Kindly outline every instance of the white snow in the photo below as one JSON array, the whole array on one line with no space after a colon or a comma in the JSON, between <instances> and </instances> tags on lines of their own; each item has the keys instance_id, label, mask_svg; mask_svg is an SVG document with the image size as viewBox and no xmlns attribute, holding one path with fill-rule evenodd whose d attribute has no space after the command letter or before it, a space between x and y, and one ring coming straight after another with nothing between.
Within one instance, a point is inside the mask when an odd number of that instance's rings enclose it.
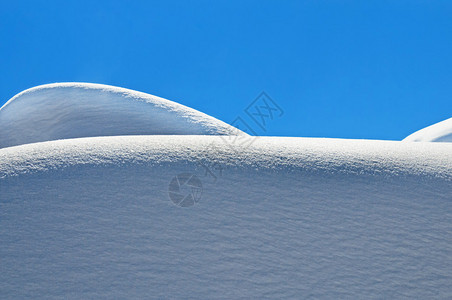
<instances>
[{"instance_id":1,"label":"white snow","mask_svg":"<svg viewBox=\"0 0 452 300\"><path fill-rule=\"evenodd\" d=\"M445 120L427 127L415 132L404 139L403 141L416 142L452 142L452 118L450 118Z\"/></svg>"},{"instance_id":2,"label":"white snow","mask_svg":"<svg viewBox=\"0 0 452 300\"><path fill-rule=\"evenodd\" d=\"M161 130L154 135L86 137L25 144L0 149L0 294L2 299L33 298L76 298L80 299L153 298L183 299L242 298L448 298L452 293L452 143L412 143L384 141L240 136L255 139L250 146L235 137L198 135L163 135ZM121 100L125 110L135 102ZM181 192L193 197L174 200ZM230 130L220 123L218 131ZM40 111L56 112L43 106ZM192 186L182 185L189 178ZM162 112L162 119L172 114ZM27 99L32 104L40 100ZM74 124L77 118L67 118ZM91 120L100 120L93 114Z\"/></svg>"},{"instance_id":3,"label":"white snow","mask_svg":"<svg viewBox=\"0 0 452 300\"><path fill-rule=\"evenodd\" d=\"M147 94L122 88L98 84L80 83L57 83L44 85L29 89L17 95L7 102L0 110L0 148L23 144L61 139L100 136L133 135L175 134L182 135L235 135L244 133L229 125L208 115L174 102Z\"/></svg>"}]
</instances>

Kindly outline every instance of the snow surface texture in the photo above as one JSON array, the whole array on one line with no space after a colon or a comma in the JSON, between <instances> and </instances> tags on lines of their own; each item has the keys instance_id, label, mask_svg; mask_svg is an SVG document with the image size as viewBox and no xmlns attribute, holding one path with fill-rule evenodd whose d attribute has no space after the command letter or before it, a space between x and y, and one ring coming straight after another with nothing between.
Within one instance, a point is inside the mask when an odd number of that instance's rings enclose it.
<instances>
[{"instance_id":1,"label":"snow surface texture","mask_svg":"<svg viewBox=\"0 0 452 300\"><path fill-rule=\"evenodd\" d=\"M0 148L23 144L69 138L88 137L98 136L175 134L182 135L229 135L246 134L219 120L200 112L177 103L151 95L135 91L106 85L82 83L57 83L44 85L29 89L17 95L7 102L0 110Z\"/></svg>"},{"instance_id":2,"label":"snow surface texture","mask_svg":"<svg viewBox=\"0 0 452 300\"><path fill-rule=\"evenodd\" d=\"M450 298L452 289L452 143L412 143L381 141L235 136L222 135L239 133L234 128L203 114L172 102L137 92L105 86L70 83L39 87L19 94L0 110L0 197L0 298L5 299L29 298L42 299L193 298L197 299L232 298ZM254 139L252 143L241 143L243 138Z\"/></svg>"},{"instance_id":3,"label":"snow surface texture","mask_svg":"<svg viewBox=\"0 0 452 300\"><path fill-rule=\"evenodd\" d=\"M403 141L426 142L452 142L452 118L443 121L432 125L422 129L406 137Z\"/></svg>"},{"instance_id":4,"label":"snow surface texture","mask_svg":"<svg viewBox=\"0 0 452 300\"><path fill-rule=\"evenodd\" d=\"M32 144L0 149L0 293L3 298L199 298L379 298L449 298L452 292L452 143L409 143L382 141L259 137L249 148L233 147L221 136L123 136L74 139ZM202 196L194 206L182 208L170 201L168 188L174 177L182 173L194 174L202 183Z\"/></svg>"}]
</instances>

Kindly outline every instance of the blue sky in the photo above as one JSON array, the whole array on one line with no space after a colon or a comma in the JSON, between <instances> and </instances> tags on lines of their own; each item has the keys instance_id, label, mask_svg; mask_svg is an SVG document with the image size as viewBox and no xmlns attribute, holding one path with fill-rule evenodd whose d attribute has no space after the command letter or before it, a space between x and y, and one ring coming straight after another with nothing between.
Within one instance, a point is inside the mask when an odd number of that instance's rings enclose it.
<instances>
[{"instance_id":1,"label":"blue sky","mask_svg":"<svg viewBox=\"0 0 452 300\"><path fill-rule=\"evenodd\" d=\"M212 1L0 1L0 105L24 89L51 82L76 81L110 84L142 91L182 103L228 122L240 115L259 135L385 139L398 140L419 129L452 116L452 1L444 1ZM252 122L244 111L263 90L285 113L268 121L264 130Z\"/></svg>"}]
</instances>

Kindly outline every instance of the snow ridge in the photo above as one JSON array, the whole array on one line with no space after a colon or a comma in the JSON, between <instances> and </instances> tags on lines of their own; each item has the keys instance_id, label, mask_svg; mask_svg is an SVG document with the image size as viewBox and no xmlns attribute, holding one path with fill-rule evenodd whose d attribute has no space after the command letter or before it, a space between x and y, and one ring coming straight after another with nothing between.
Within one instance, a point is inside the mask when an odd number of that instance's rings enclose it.
<instances>
[{"instance_id":1,"label":"snow ridge","mask_svg":"<svg viewBox=\"0 0 452 300\"><path fill-rule=\"evenodd\" d=\"M245 133L219 120L188 107L168 100L147 94L127 89L105 85L85 83L56 83L35 87L22 92L10 99L0 110L0 148L30 143L62 139L99 136L134 135L236 135Z\"/></svg>"},{"instance_id":2,"label":"snow ridge","mask_svg":"<svg viewBox=\"0 0 452 300\"><path fill-rule=\"evenodd\" d=\"M448 298L452 293L452 224L452 144L326 139L258 137L250 147L233 146L218 136L170 136L155 135L81 138L30 144L0 149L0 294L5 298L70 298L95 299L128 298L213 299L264 298L283 299L314 298ZM190 174L202 181L201 195L192 206L183 208L174 204L169 195L170 185L179 174Z\"/></svg>"},{"instance_id":3,"label":"snow ridge","mask_svg":"<svg viewBox=\"0 0 452 300\"><path fill-rule=\"evenodd\" d=\"M452 142L452 118L450 118L445 120L427 127L415 132L404 139L403 141L414 142Z\"/></svg>"}]
</instances>

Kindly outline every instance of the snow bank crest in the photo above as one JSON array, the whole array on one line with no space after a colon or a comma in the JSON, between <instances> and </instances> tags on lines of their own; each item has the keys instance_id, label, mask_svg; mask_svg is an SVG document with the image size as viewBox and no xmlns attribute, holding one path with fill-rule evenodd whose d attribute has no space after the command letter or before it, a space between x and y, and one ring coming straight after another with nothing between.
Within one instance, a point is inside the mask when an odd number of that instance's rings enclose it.
<instances>
[{"instance_id":1,"label":"snow bank crest","mask_svg":"<svg viewBox=\"0 0 452 300\"><path fill-rule=\"evenodd\" d=\"M193 109L171 101L144 93L122 88L99 84L79 83L55 83L32 88L22 92L10 99L0 110L0 148L30 143L72 138L103 136L137 135L236 135L245 133L219 120Z\"/></svg>"},{"instance_id":2,"label":"snow bank crest","mask_svg":"<svg viewBox=\"0 0 452 300\"><path fill-rule=\"evenodd\" d=\"M452 142L452 118L448 119L440 122L427 127L420 130L406 137L403 141L418 142Z\"/></svg>"}]
</instances>

